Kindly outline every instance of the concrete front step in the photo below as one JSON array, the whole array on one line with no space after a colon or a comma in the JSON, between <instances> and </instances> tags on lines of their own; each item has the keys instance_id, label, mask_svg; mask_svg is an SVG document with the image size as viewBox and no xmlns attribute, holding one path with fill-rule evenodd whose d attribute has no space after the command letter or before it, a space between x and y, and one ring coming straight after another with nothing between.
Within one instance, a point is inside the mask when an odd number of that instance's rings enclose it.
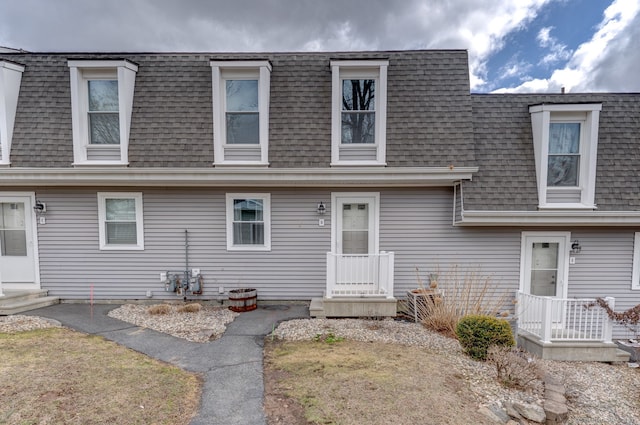
<instances>
[{"instance_id":1,"label":"concrete front step","mask_svg":"<svg viewBox=\"0 0 640 425\"><path fill-rule=\"evenodd\" d=\"M48 296L48 291L41 289L22 290L10 289L4 289L3 292L4 296L0 297L0 306L6 303L15 302L43 297Z\"/></svg>"},{"instance_id":2,"label":"concrete front step","mask_svg":"<svg viewBox=\"0 0 640 425\"><path fill-rule=\"evenodd\" d=\"M309 309L311 317L325 318L330 317L395 317L397 313L397 301L395 298L359 297L350 297L328 298L312 298Z\"/></svg>"},{"instance_id":3,"label":"concrete front step","mask_svg":"<svg viewBox=\"0 0 640 425\"><path fill-rule=\"evenodd\" d=\"M518 346L535 355L543 359L567 361L586 361L609 362L627 362L629 359L629 353L619 349L615 343L578 341L566 342L557 342L545 343L530 335L518 334Z\"/></svg>"},{"instance_id":4,"label":"concrete front step","mask_svg":"<svg viewBox=\"0 0 640 425\"><path fill-rule=\"evenodd\" d=\"M0 297L0 315L11 315L60 303L60 299L57 297L53 297L47 296L47 290L16 291L10 291L4 290L4 296Z\"/></svg>"}]
</instances>

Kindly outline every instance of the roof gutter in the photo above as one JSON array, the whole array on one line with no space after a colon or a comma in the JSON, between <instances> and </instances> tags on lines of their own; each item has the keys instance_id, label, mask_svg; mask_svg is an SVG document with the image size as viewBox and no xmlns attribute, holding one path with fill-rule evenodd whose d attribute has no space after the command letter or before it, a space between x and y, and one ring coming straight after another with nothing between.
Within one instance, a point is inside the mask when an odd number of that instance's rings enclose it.
<instances>
[{"instance_id":1,"label":"roof gutter","mask_svg":"<svg viewBox=\"0 0 640 425\"><path fill-rule=\"evenodd\" d=\"M56 187L85 186L135 187L140 186L185 187L321 187L333 186L348 187L405 187L450 186L461 180L470 180L479 167L346 167L324 168L226 168L147 168L85 167L81 168L0 168L0 185L21 187L36 186Z\"/></svg>"}]
</instances>

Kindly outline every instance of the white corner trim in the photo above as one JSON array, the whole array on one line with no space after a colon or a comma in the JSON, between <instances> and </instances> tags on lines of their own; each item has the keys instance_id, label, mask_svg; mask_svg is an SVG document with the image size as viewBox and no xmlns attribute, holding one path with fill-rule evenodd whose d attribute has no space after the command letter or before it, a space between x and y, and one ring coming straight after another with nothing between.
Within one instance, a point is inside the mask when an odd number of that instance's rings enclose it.
<instances>
[{"instance_id":1,"label":"white corner trim","mask_svg":"<svg viewBox=\"0 0 640 425\"><path fill-rule=\"evenodd\" d=\"M10 158L11 146L21 80L25 67L16 63L0 60L0 149L1 153L0 158L0 164L5 165L10 165Z\"/></svg>"},{"instance_id":2,"label":"white corner trim","mask_svg":"<svg viewBox=\"0 0 640 425\"><path fill-rule=\"evenodd\" d=\"M635 232L634 236L633 255L632 281L631 290L640 290L640 232Z\"/></svg>"}]
</instances>

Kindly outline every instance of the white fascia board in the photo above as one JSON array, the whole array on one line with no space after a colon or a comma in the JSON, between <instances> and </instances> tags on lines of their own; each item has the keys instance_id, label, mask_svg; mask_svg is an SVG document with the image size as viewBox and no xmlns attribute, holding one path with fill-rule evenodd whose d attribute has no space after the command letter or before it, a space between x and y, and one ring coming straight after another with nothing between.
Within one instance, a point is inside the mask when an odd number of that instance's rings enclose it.
<instances>
[{"instance_id":1,"label":"white fascia board","mask_svg":"<svg viewBox=\"0 0 640 425\"><path fill-rule=\"evenodd\" d=\"M631 226L640 225L640 211L464 211L463 220L456 222L456 225L467 226L581 226Z\"/></svg>"},{"instance_id":2,"label":"white fascia board","mask_svg":"<svg viewBox=\"0 0 640 425\"><path fill-rule=\"evenodd\" d=\"M265 67L270 73L272 70L271 63L267 60L259 60L255 61L247 60L229 60L225 61L215 60L210 60L210 67L216 67L224 69L232 69L251 68L255 69Z\"/></svg>"},{"instance_id":3,"label":"white fascia board","mask_svg":"<svg viewBox=\"0 0 640 425\"><path fill-rule=\"evenodd\" d=\"M25 68L24 66L14 62L12 62L5 60L0 60L0 68L4 68L22 73L24 72Z\"/></svg>"},{"instance_id":4,"label":"white fascia board","mask_svg":"<svg viewBox=\"0 0 640 425\"><path fill-rule=\"evenodd\" d=\"M575 112L596 111L600 111L602 108L602 104L598 103L584 103L586 104L578 103L568 103L564 104L545 104L533 105L528 108L530 113L547 111L556 112Z\"/></svg>"},{"instance_id":5,"label":"white fascia board","mask_svg":"<svg viewBox=\"0 0 640 425\"><path fill-rule=\"evenodd\" d=\"M42 186L87 186L104 185L122 187L151 186L180 187L326 187L419 187L452 186L456 182L462 180L471 180L473 173L478 171L478 167L462 167L451 169L447 167L430 167L383 168L373 167L308 169L304 168L253 168L249 167L219 168L116 168L103 166L91 168L12 168L0 169L0 184L4 183L22 187L35 185Z\"/></svg>"},{"instance_id":6,"label":"white fascia board","mask_svg":"<svg viewBox=\"0 0 640 425\"><path fill-rule=\"evenodd\" d=\"M335 66L344 67L360 67L367 68L387 66L389 65L389 60L371 60L364 59L360 60L333 60L329 62L331 67Z\"/></svg>"},{"instance_id":7,"label":"white fascia board","mask_svg":"<svg viewBox=\"0 0 640 425\"><path fill-rule=\"evenodd\" d=\"M125 59L119 60L81 60L68 60L68 68L79 68L83 69L88 68L116 68L121 67L137 72L139 66L130 61Z\"/></svg>"}]
</instances>

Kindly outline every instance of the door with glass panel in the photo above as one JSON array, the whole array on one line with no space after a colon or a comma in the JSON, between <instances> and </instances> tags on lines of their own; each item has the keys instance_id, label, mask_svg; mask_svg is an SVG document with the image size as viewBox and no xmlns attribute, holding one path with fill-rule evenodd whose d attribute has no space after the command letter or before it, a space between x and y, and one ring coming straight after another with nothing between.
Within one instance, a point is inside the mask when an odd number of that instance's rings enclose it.
<instances>
[{"instance_id":1,"label":"door with glass panel","mask_svg":"<svg viewBox=\"0 0 640 425\"><path fill-rule=\"evenodd\" d=\"M524 283L523 288L524 292L532 295L562 298L565 296L566 284L567 241L569 237L568 235L553 235L543 236L539 235L523 234L524 242L524 266L523 275Z\"/></svg>"},{"instance_id":2,"label":"door with glass panel","mask_svg":"<svg viewBox=\"0 0 640 425\"><path fill-rule=\"evenodd\" d=\"M378 251L378 227L377 220L378 198L376 194L345 194L341 196L336 196L333 203L334 213L334 253L337 257L336 262L336 279L338 283L359 284L367 285L377 283L378 279L377 255Z\"/></svg>"},{"instance_id":3,"label":"door with glass panel","mask_svg":"<svg viewBox=\"0 0 640 425\"><path fill-rule=\"evenodd\" d=\"M529 233L525 232L523 236L523 242L522 252L523 258L522 283L521 288L524 293L541 297L562 298L567 298L568 260L568 246L570 235L569 233L542 234L533 232ZM562 302L554 302L551 307L552 322L554 329L563 327L564 308ZM529 308L529 306L521 306L521 308Z\"/></svg>"},{"instance_id":4,"label":"door with glass panel","mask_svg":"<svg viewBox=\"0 0 640 425\"><path fill-rule=\"evenodd\" d=\"M0 196L0 278L5 289L14 285L36 284L35 254L33 224L33 204L31 196Z\"/></svg>"}]
</instances>

